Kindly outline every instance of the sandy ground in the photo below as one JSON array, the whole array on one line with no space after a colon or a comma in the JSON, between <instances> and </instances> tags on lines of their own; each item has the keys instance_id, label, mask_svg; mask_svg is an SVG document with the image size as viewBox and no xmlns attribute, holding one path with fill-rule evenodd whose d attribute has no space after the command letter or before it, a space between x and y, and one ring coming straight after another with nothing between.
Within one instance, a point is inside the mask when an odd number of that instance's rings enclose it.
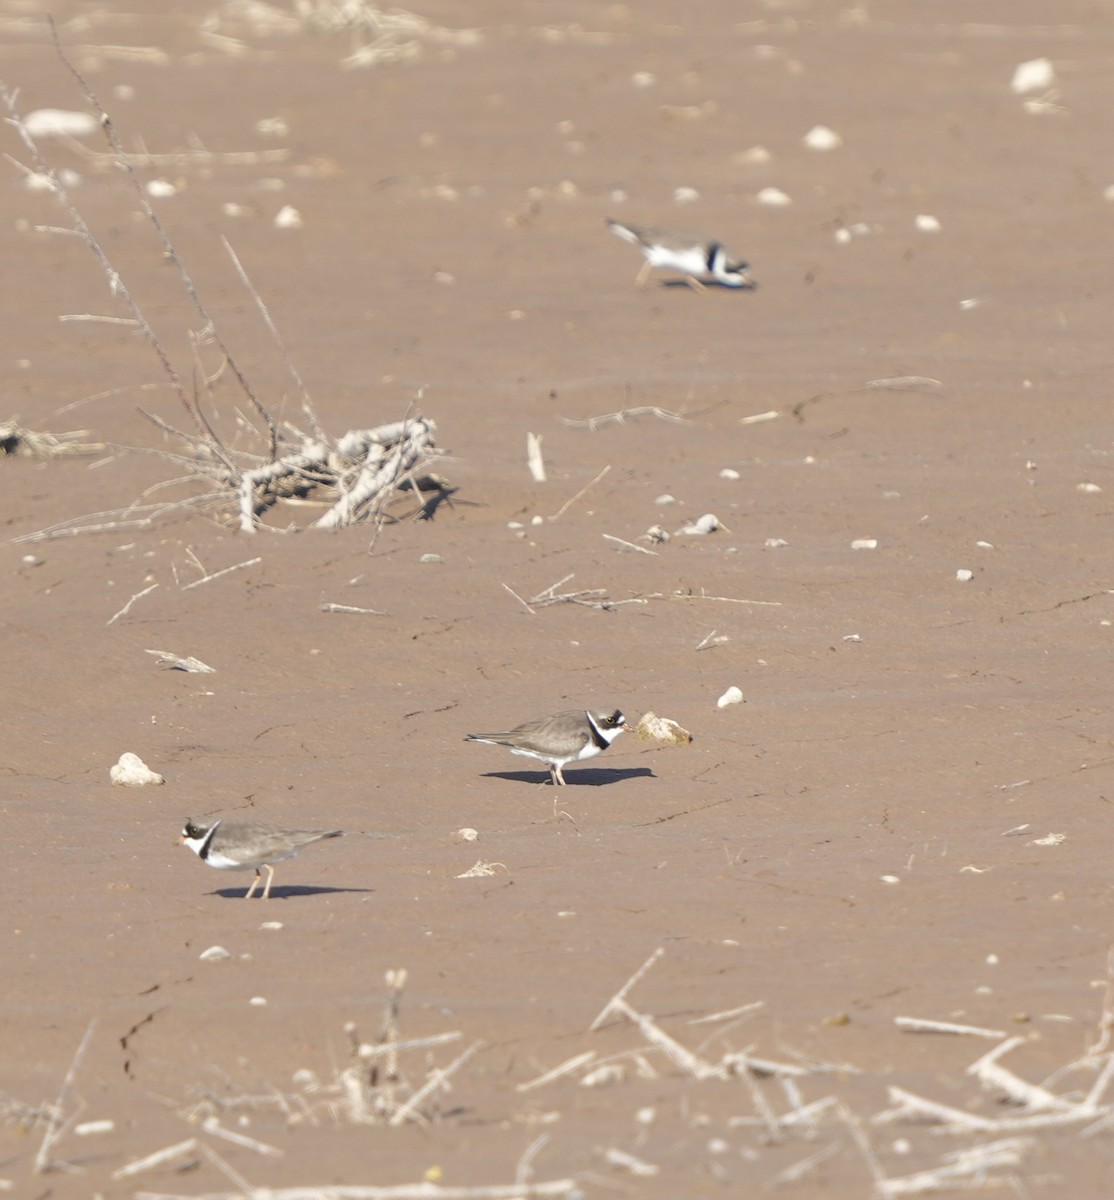
<instances>
[{"instance_id":1,"label":"sandy ground","mask_svg":"<svg viewBox=\"0 0 1114 1200\"><path fill-rule=\"evenodd\" d=\"M0 462L0 631L4 646L0 1180L19 1197L240 1194L243 1186L491 1185L568 1179L591 1198L751 1195L816 1154L782 1193L863 1198L960 1150L1015 1137L989 1174L1025 1196L1109 1196L1112 1134L1077 1116L1052 1129L991 1125L1032 1114L966 1072L999 1038L902 1033L898 1015L961 1022L1023 1039L1001 1062L1033 1084L1077 1059L1097 1038L1110 934L1110 577L1109 124L1114 16L1092 3L960 3L732 3L607 5L437 2L421 14L477 40L420 35L407 61L344 70L350 38L313 31L263 37L226 10L207 36L192 6L52 4L64 41L130 148L173 157L139 171L177 186L157 211L258 392L278 416L298 417L296 393L219 244L227 236L265 299L332 435L399 418L418 389L447 455L434 465L456 490L431 520L325 534L293 531L319 510L280 506L254 538L185 511L144 528L20 542L69 518L121 509L181 469L145 454ZM132 331L63 314L128 315L80 241L37 228L67 223L60 206L9 165L0 176L6 411L28 428L176 450L136 409L186 422L153 354ZM194 315L98 135L42 145L54 166L79 172L74 198L188 381ZM588 705L667 714L696 734L688 749L621 739L556 796L529 762L461 738L555 709ZM279 866L272 900L243 902L247 876L212 873L174 842L184 820L225 814L348 833ZM707 229L750 260L754 292L632 284L641 259L603 228L606 217ZM21 109L85 107L32 5L0 4L0 75ZM357 1039L381 1038L390 970L406 969L397 1036L457 1040L406 1050L376 1120L357 1124L337 1084ZM717 1075L666 1056L620 1015L588 1030L614 992L659 947L663 953L627 998ZM932 1124L876 1122L896 1086L987 1121L984 1129L941 1135ZM566 576L625 604L613 610L517 603ZM34 1174L45 1118L90 1023L49 1161L72 1168ZM616 544L711 512L725 528L634 553ZM127 750L167 777L160 788L112 788L107 769ZM1045 56L1055 65L1054 91L1011 92L1016 64ZM473 1055L395 1127L386 1116L470 1047ZM1083 1097L1108 1059L1099 1055L1049 1084L1060 1097ZM221 436L250 446L224 385L210 407ZM161 670L149 649L202 658L213 675ZM589 428L569 422L654 406L688 418L682 425L647 413ZM800 1069L791 1081L740 1067L742 1052ZM549 481L530 481L526 433L541 433ZM119 1178L124 1164L190 1139L163 1165ZM836 130L843 145L821 153L801 140L817 124ZM522 1087L577 1055L591 1056L551 1083ZM188 591L195 578L258 557L260 562ZM907 390L867 384L910 375L938 382ZM301 229L274 228L284 205L302 213ZM381 616L322 612L329 603L382 610ZM812 1119L780 1120L829 1097ZM10 127L1 148L28 161ZM716 708L730 684L747 703Z\"/></svg>"}]
</instances>

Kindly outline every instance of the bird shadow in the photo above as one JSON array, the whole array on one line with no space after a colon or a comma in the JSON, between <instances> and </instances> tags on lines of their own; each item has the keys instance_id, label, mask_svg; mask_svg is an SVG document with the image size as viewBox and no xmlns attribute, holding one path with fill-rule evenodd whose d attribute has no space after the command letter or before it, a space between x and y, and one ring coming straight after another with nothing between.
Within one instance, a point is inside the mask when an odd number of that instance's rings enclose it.
<instances>
[{"instance_id":1,"label":"bird shadow","mask_svg":"<svg viewBox=\"0 0 1114 1200\"><path fill-rule=\"evenodd\" d=\"M727 284L715 279L700 280L705 289L710 290L714 289L732 292L751 292L757 290L758 284L753 281L743 284ZM695 294L698 290L690 284L686 278L667 278L658 281L660 287L670 289L681 289L691 291Z\"/></svg>"},{"instance_id":2,"label":"bird shadow","mask_svg":"<svg viewBox=\"0 0 1114 1200\"><path fill-rule=\"evenodd\" d=\"M600 769L591 768L565 772L566 784L572 786L578 785L600 787L635 778L655 778L654 772L648 767ZM549 779L548 772L522 771L495 771L483 773L485 778L495 778L515 782L547 783Z\"/></svg>"},{"instance_id":3,"label":"bird shadow","mask_svg":"<svg viewBox=\"0 0 1114 1200\"><path fill-rule=\"evenodd\" d=\"M290 899L306 896L340 893L370 893L376 889L366 888L352 888L293 884L295 885L273 885L268 899ZM228 899L245 897L249 889L245 887L226 887L213 890L209 894ZM254 899L261 898L258 890Z\"/></svg>"}]
</instances>

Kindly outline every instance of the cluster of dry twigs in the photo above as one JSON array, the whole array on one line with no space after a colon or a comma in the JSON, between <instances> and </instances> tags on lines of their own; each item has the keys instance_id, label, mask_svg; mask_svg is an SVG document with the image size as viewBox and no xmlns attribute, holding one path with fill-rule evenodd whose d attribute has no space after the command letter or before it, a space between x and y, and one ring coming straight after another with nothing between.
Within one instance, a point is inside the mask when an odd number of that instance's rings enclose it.
<instances>
[{"instance_id":1,"label":"cluster of dry twigs","mask_svg":"<svg viewBox=\"0 0 1114 1200\"><path fill-rule=\"evenodd\" d=\"M177 268L184 291L201 321L201 328L191 333L194 356L194 387L188 388L131 291L82 217L58 173L45 158L17 110L15 95L0 83L0 97L38 175L46 178L70 218L72 229L92 251L104 273L111 293L122 300L131 315L127 323L140 332L153 350L190 423L186 431L151 413L143 414L179 447L177 451L161 449L153 452L182 469L184 476L157 486L156 491L178 483L203 486L186 500L133 506L118 513L98 514L96 522L71 521L31 536L28 540L148 524L164 514L185 507L228 513L244 534L256 531L262 514L283 498L311 499L325 505L325 512L312 522L313 528L330 529L371 520L381 522L392 499L403 485L418 487L422 469L437 453L434 422L414 411L393 422L331 438L322 427L309 393L291 360L266 307L227 240L222 244L274 342L300 397L305 430L286 420L280 426L255 391L200 297L189 274L160 221L109 116L92 90L64 53L55 33L56 50L74 77L105 132L113 158L127 176L166 259ZM201 396L212 399L214 383L227 369L258 423L251 427L261 447L255 454L231 446L219 435ZM205 371L198 358L201 347L215 345L222 359L217 372ZM44 445L13 425L9 433L25 446ZM434 476L425 476L425 487L444 494L444 484ZM55 439L54 454L67 444L66 437ZM421 512L429 504L423 495Z\"/></svg>"},{"instance_id":2,"label":"cluster of dry twigs","mask_svg":"<svg viewBox=\"0 0 1114 1200\"><path fill-rule=\"evenodd\" d=\"M942 1103L895 1086L886 1087L888 1106L865 1118L856 1113L837 1085L863 1073L850 1063L828 1063L783 1047L776 1059L731 1047L710 1058L708 1045L727 1045L727 1034L765 1008L761 1000L689 1020L689 1026L711 1029L694 1050L631 1001L632 992L665 954L659 947L605 1004L586 1036L620 1020L637 1035L633 1046L605 1055L590 1046L515 1088L519 1095L531 1095L563 1080L589 1088L660 1083L666 1077L741 1087L753 1112L731 1117L732 1128L752 1131L759 1147L823 1141L819 1147L765 1181L766 1189L817 1179L820 1165L840 1155L861 1165L868 1194L878 1200L948 1191L1000 1188L1017 1179L1038 1147L1035 1133L1077 1126L1082 1140L1114 1128L1114 1098L1107 1096L1114 1079L1114 950L1108 963L1108 985L1095 1044L1048 1079L1034 1084L1001 1064L1003 1059L1030 1039L976 1026L899 1016L894 1024L905 1033L990 1039L999 1044L970 1064L965 1074L975 1086L959 1105ZM449 1119L468 1108L449 1101L457 1073L483 1046L475 1042L443 1067L433 1065L429 1051L461 1039L459 1030L411 1040L400 1037L399 1018L406 971L387 972L388 995L381 1035L367 1044L349 1024L350 1061L327 1082L305 1069L294 1074L297 1092L247 1092L226 1081L222 1089L200 1088L178 1115L201 1132L121 1165L112 1177L122 1181L166 1167L178 1172L206 1162L222 1173L236 1190L208 1195L207 1200L505 1200L579 1195L582 1183L574 1179L534 1180L533 1162L549 1135L534 1140L519 1160L513 1184L448 1188L429 1181L392 1187L340 1184L275 1188L256 1187L219 1154L214 1143L230 1144L266 1159L283 1158L282 1148L243 1133L243 1116L270 1112L290 1126L336 1122L392 1128ZM91 1023L69 1069L56 1103L33 1108L7 1099L7 1119L46 1129L33 1168L36 1173L72 1168L57 1156L57 1145L83 1107L74 1097L76 1075L95 1028ZM899 1123L962 1139L960 1146L920 1154L932 1164L902 1175L888 1171L872 1132ZM663 1168L646 1152L608 1146L598 1152L612 1168L636 1179L657 1176ZM138 1193L145 1200L189 1200L181 1195ZM418 1051L425 1055L424 1068L416 1073L406 1065Z\"/></svg>"}]
</instances>

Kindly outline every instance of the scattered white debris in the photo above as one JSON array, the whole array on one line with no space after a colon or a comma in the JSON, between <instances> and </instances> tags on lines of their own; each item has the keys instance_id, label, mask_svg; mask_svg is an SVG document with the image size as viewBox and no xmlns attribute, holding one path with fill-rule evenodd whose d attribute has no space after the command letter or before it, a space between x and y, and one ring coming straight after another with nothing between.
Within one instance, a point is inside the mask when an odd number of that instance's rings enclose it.
<instances>
[{"instance_id":1,"label":"scattered white debris","mask_svg":"<svg viewBox=\"0 0 1114 1200\"><path fill-rule=\"evenodd\" d=\"M73 1132L78 1136L87 1136L111 1132L115 1129L115 1122L109 1118L84 1122L73 1126Z\"/></svg>"},{"instance_id":2,"label":"scattered white debris","mask_svg":"<svg viewBox=\"0 0 1114 1200\"><path fill-rule=\"evenodd\" d=\"M772 161L772 155L766 147L760 146L754 146L738 153L733 156L736 163L740 165L764 165Z\"/></svg>"},{"instance_id":3,"label":"scattered white debris","mask_svg":"<svg viewBox=\"0 0 1114 1200\"><path fill-rule=\"evenodd\" d=\"M44 173L32 172L24 176L23 181L25 187L31 191L55 191L55 179ZM77 172L67 167L56 171L56 179L68 190L72 190L81 185L84 181L83 177Z\"/></svg>"},{"instance_id":4,"label":"scattered white debris","mask_svg":"<svg viewBox=\"0 0 1114 1200\"><path fill-rule=\"evenodd\" d=\"M942 228L940 221L934 216L927 214L919 214L915 217L914 226L918 232L927 233L939 233Z\"/></svg>"},{"instance_id":5,"label":"scattered white debris","mask_svg":"<svg viewBox=\"0 0 1114 1200\"><path fill-rule=\"evenodd\" d=\"M722 709L726 707L744 702L744 695L740 688L733 685L726 690L717 700L717 707Z\"/></svg>"},{"instance_id":6,"label":"scattered white debris","mask_svg":"<svg viewBox=\"0 0 1114 1200\"><path fill-rule=\"evenodd\" d=\"M631 78L631 82L634 87L641 89L649 88L655 85L657 81L656 77L653 73L646 71L640 71L634 73Z\"/></svg>"},{"instance_id":7,"label":"scattered white debris","mask_svg":"<svg viewBox=\"0 0 1114 1200\"><path fill-rule=\"evenodd\" d=\"M974 577L974 573L971 569L961 568L956 570L955 578L959 582L970 582Z\"/></svg>"},{"instance_id":8,"label":"scattered white debris","mask_svg":"<svg viewBox=\"0 0 1114 1200\"><path fill-rule=\"evenodd\" d=\"M891 885L895 885L901 882L900 877L893 875L884 875L880 877L881 882Z\"/></svg>"},{"instance_id":9,"label":"scattered white debris","mask_svg":"<svg viewBox=\"0 0 1114 1200\"><path fill-rule=\"evenodd\" d=\"M844 245L851 242L853 235L849 229L841 226L834 231L834 237L838 244Z\"/></svg>"},{"instance_id":10,"label":"scattered white debris","mask_svg":"<svg viewBox=\"0 0 1114 1200\"><path fill-rule=\"evenodd\" d=\"M1055 73L1052 63L1046 57L1021 62L1015 69L1011 82L1011 90L1018 95L1024 95L1038 91L1046 91L1055 83Z\"/></svg>"},{"instance_id":11,"label":"scattered white debris","mask_svg":"<svg viewBox=\"0 0 1114 1200\"><path fill-rule=\"evenodd\" d=\"M855 634L849 634L847 635L843 635L842 640L847 643L858 644L862 642L862 638L861 635Z\"/></svg>"},{"instance_id":12,"label":"scattered white debris","mask_svg":"<svg viewBox=\"0 0 1114 1200\"><path fill-rule=\"evenodd\" d=\"M914 376L901 376L875 379L867 382L866 387L872 390L887 390L909 392L924 392L937 393L943 390L943 385L941 381L930 377Z\"/></svg>"},{"instance_id":13,"label":"scattered white debris","mask_svg":"<svg viewBox=\"0 0 1114 1200\"><path fill-rule=\"evenodd\" d=\"M283 922L279 921L266 921L260 924L260 929L267 931L277 931L284 928Z\"/></svg>"},{"instance_id":14,"label":"scattered white debris","mask_svg":"<svg viewBox=\"0 0 1114 1200\"><path fill-rule=\"evenodd\" d=\"M840 135L830 128L823 125L817 125L808 131L803 139L805 146L810 149L818 151L829 151L841 147L843 143Z\"/></svg>"},{"instance_id":15,"label":"scattered white debris","mask_svg":"<svg viewBox=\"0 0 1114 1200\"><path fill-rule=\"evenodd\" d=\"M67 137L77 138L89 135L97 130L99 124L93 113L44 108L32 112L23 119L23 125L32 138Z\"/></svg>"},{"instance_id":16,"label":"scattered white debris","mask_svg":"<svg viewBox=\"0 0 1114 1200\"><path fill-rule=\"evenodd\" d=\"M201 961L211 962L226 960L232 957L231 953L225 948L219 945L213 945L205 950L198 956Z\"/></svg>"},{"instance_id":17,"label":"scattered white debris","mask_svg":"<svg viewBox=\"0 0 1114 1200\"><path fill-rule=\"evenodd\" d=\"M1044 837L1032 840L1026 843L1027 845L1038 846L1058 846L1062 844L1066 841L1066 835L1062 833L1050 833Z\"/></svg>"},{"instance_id":18,"label":"scattered white debris","mask_svg":"<svg viewBox=\"0 0 1114 1200\"><path fill-rule=\"evenodd\" d=\"M981 306L982 302L979 298L968 298L960 301L959 306L961 310L966 311L972 310Z\"/></svg>"},{"instance_id":19,"label":"scattered white debris","mask_svg":"<svg viewBox=\"0 0 1114 1200\"><path fill-rule=\"evenodd\" d=\"M655 506L664 506L676 503L676 499L672 494L664 493L655 498L654 502Z\"/></svg>"},{"instance_id":20,"label":"scattered white debris","mask_svg":"<svg viewBox=\"0 0 1114 1200\"><path fill-rule=\"evenodd\" d=\"M266 1006L268 1002L267 1002L266 998L259 996L251 997L248 1003L250 1006L261 1007Z\"/></svg>"},{"instance_id":21,"label":"scattered white debris","mask_svg":"<svg viewBox=\"0 0 1114 1200\"><path fill-rule=\"evenodd\" d=\"M178 192L177 186L173 183L164 179L154 179L147 182L145 186L145 190L148 195L153 198L171 198L177 196Z\"/></svg>"},{"instance_id":22,"label":"scattered white debris","mask_svg":"<svg viewBox=\"0 0 1114 1200\"><path fill-rule=\"evenodd\" d=\"M739 471L732 468L723 468L719 473L720 478L727 480L738 480L741 476Z\"/></svg>"},{"instance_id":23,"label":"scattered white debris","mask_svg":"<svg viewBox=\"0 0 1114 1200\"><path fill-rule=\"evenodd\" d=\"M424 565L439 564L443 562L442 556L435 553L427 553L420 556L419 563Z\"/></svg>"},{"instance_id":24,"label":"scattered white debris","mask_svg":"<svg viewBox=\"0 0 1114 1200\"><path fill-rule=\"evenodd\" d=\"M995 546L990 542L983 540L977 540L975 543L976 547L983 549L995 549Z\"/></svg>"},{"instance_id":25,"label":"scattered white debris","mask_svg":"<svg viewBox=\"0 0 1114 1200\"><path fill-rule=\"evenodd\" d=\"M617 1148L609 1148L603 1153L604 1160L610 1165L625 1170L638 1177L651 1177L657 1175L661 1169L656 1165L648 1162Z\"/></svg>"},{"instance_id":26,"label":"scattered white debris","mask_svg":"<svg viewBox=\"0 0 1114 1200\"><path fill-rule=\"evenodd\" d=\"M784 207L793 204L790 196L780 189L771 186L761 189L756 196L757 203L773 207Z\"/></svg>"},{"instance_id":27,"label":"scattered white debris","mask_svg":"<svg viewBox=\"0 0 1114 1200\"><path fill-rule=\"evenodd\" d=\"M851 550L873 550L877 548L879 544L877 538L860 538L853 540L850 544Z\"/></svg>"},{"instance_id":28,"label":"scattered white debris","mask_svg":"<svg viewBox=\"0 0 1114 1200\"><path fill-rule=\"evenodd\" d=\"M255 132L261 136L279 138L286 138L289 134L289 125L285 117L277 116L269 118L264 118L257 121L254 127Z\"/></svg>"},{"instance_id":29,"label":"scattered white debris","mask_svg":"<svg viewBox=\"0 0 1114 1200\"><path fill-rule=\"evenodd\" d=\"M26 554L21 557L21 563L26 566L38 566L43 565L44 561L42 558L34 554Z\"/></svg>"},{"instance_id":30,"label":"scattered white debris","mask_svg":"<svg viewBox=\"0 0 1114 1200\"><path fill-rule=\"evenodd\" d=\"M696 536L709 534L721 528L720 522L714 514L706 513L698 518L693 522L685 525L678 531L678 535L689 535Z\"/></svg>"},{"instance_id":31,"label":"scattered white debris","mask_svg":"<svg viewBox=\"0 0 1114 1200\"><path fill-rule=\"evenodd\" d=\"M761 413L745 416L739 419L739 423L745 425L749 425L768 422L777 419L782 414L777 410L769 410Z\"/></svg>"},{"instance_id":32,"label":"scattered white debris","mask_svg":"<svg viewBox=\"0 0 1114 1200\"><path fill-rule=\"evenodd\" d=\"M646 712L639 720L634 731L637 737L642 740L649 740L686 745L694 740L692 733L671 719L658 716L651 712Z\"/></svg>"},{"instance_id":33,"label":"scattered white debris","mask_svg":"<svg viewBox=\"0 0 1114 1200\"><path fill-rule=\"evenodd\" d=\"M1077 485L1076 490L1082 493L1089 494L1100 494L1103 490L1101 486L1090 482L1082 482Z\"/></svg>"},{"instance_id":34,"label":"scattered white debris","mask_svg":"<svg viewBox=\"0 0 1114 1200\"><path fill-rule=\"evenodd\" d=\"M110 768L110 778L113 785L133 787L165 784L164 776L152 771L135 753L125 752L114 766Z\"/></svg>"},{"instance_id":35,"label":"scattered white debris","mask_svg":"<svg viewBox=\"0 0 1114 1200\"><path fill-rule=\"evenodd\" d=\"M495 875L498 869L507 870L506 865L502 863L488 862L479 859L473 866L466 871L456 876L456 878L461 879L477 877L486 877Z\"/></svg>"},{"instance_id":36,"label":"scattered white debris","mask_svg":"<svg viewBox=\"0 0 1114 1200\"><path fill-rule=\"evenodd\" d=\"M293 206L285 205L278 213L274 219L274 226L278 229L301 229L304 225L302 214Z\"/></svg>"},{"instance_id":37,"label":"scattered white debris","mask_svg":"<svg viewBox=\"0 0 1114 1200\"><path fill-rule=\"evenodd\" d=\"M683 186L674 189L673 196L673 202L678 205L682 205L697 202L700 198L700 194L695 188Z\"/></svg>"},{"instance_id":38,"label":"scattered white debris","mask_svg":"<svg viewBox=\"0 0 1114 1200\"><path fill-rule=\"evenodd\" d=\"M775 549L788 547L790 543L786 540L778 537L768 537L763 544L765 549Z\"/></svg>"},{"instance_id":39,"label":"scattered white debris","mask_svg":"<svg viewBox=\"0 0 1114 1200\"><path fill-rule=\"evenodd\" d=\"M462 827L456 831L453 835L454 840L471 843L477 841L479 837L479 833L475 828L469 827Z\"/></svg>"}]
</instances>

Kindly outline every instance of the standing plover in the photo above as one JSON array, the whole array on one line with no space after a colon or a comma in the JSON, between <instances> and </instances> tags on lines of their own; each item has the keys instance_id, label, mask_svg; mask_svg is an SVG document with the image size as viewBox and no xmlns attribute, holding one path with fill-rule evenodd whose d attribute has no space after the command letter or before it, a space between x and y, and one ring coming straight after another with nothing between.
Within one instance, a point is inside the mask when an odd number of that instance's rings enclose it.
<instances>
[{"instance_id":1,"label":"standing plover","mask_svg":"<svg viewBox=\"0 0 1114 1200\"><path fill-rule=\"evenodd\" d=\"M268 874L261 898L268 900L274 873L272 864L293 857L305 846L321 840L342 836L343 830L313 831L283 829L263 822L232 822L219 819L207 825L187 819L178 843L187 845L206 865L223 870L255 869L255 877L245 896L249 899L259 885L264 869Z\"/></svg>"},{"instance_id":2,"label":"standing plover","mask_svg":"<svg viewBox=\"0 0 1114 1200\"><path fill-rule=\"evenodd\" d=\"M599 713L586 710L572 710L526 721L505 732L467 735L465 740L508 747L514 754L537 759L548 766L553 785L565 785L562 768L570 763L585 760L601 753L628 727L623 713L617 709L609 713Z\"/></svg>"},{"instance_id":3,"label":"standing plover","mask_svg":"<svg viewBox=\"0 0 1114 1200\"><path fill-rule=\"evenodd\" d=\"M651 270L662 267L682 273L688 285L701 292L708 282L732 288L754 289L756 285L748 272L748 263L741 261L732 261L722 243L693 231L624 224L608 218L606 224L616 236L638 247L646 259L636 278L636 284L642 288Z\"/></svg>"}]
</instances>

